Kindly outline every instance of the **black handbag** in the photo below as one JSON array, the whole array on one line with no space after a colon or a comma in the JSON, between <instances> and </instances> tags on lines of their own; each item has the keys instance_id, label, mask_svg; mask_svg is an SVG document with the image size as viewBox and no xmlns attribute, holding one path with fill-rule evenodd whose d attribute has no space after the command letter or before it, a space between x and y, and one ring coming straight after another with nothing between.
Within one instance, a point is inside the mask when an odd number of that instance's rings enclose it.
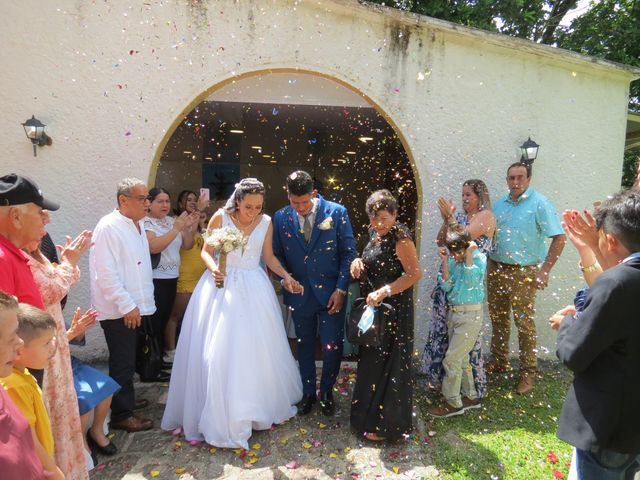
<instances>
[{"instance_id":1,"label":"black handbag","mask_svg":"<svg viewBox=\"0 0 640 480\"><path fill-rule=\"evenodd\" d=\"M350 343L363 346L374 347L379 347L384 345L387 331L395 320L395 309L389 304L385 303L381 303L376 309L371 327L363 333L358 326L367 306L365 297L358 297L353 303L347 322L347 338Z\"/></svg>"},{"instance_id":2,"label":"black handbag","mask_svg":"<svg viewBox=\"0 0 640 480\"><path fill-rule=\"evenodd\" d=\"M143 317L142 321L137 333L138 335L136 353L136 372L140 375L141 379L152 379L157 377L161 370L162 364L162 355L158 339L153 336L153 330L150 317Z\"/></svg>"}]
</instances>

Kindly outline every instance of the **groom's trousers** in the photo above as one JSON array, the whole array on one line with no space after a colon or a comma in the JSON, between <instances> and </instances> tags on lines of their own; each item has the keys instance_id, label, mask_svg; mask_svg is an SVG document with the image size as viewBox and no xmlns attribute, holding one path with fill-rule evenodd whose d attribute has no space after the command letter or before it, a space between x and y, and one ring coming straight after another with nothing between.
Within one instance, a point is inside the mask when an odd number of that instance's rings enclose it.
<instances>
[{"instance_id":1,"label":"groom's trousers","mask_svg":"<svg viewBox=\"0 0 640 480\"><path fill-rule=\"evenodd\" d=\"M322 374L320 384L320 392L325 393L332 389L340 369L343 350L344 324L344 319L346 304L346 298L341 310L337 313L332 315L328 313L326 305L321 305L312 293L304 307L294 309L292 313L296 334L298 341L297 347L300 372L303 385L303 395L315 395L316 389L315 343L318 335L322 345L323 363Z\"/></svg>"}]
</instances>

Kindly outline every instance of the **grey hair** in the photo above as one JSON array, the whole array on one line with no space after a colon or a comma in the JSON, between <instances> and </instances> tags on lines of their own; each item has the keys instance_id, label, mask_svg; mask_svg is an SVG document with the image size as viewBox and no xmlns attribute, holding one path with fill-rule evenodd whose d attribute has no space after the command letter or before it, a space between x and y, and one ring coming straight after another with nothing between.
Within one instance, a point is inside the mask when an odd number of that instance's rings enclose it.
<instances>
[{"instance_id":1,"label":"grey hair","mask_svg":"<svg viewBox=\"0 0 640 480\"><path fill-rule=\"evenodd\" d=\"M265 192L264 184L255 178L245 178L235 185L235 189L223 208L229 214L236 212L238 209L238 203L242 201L247 194L258 194L264 196Z\"/></svg>"},{"instance_id":2,"label":"grey hair","mask_svg":"<svg viewBox=\"0 0 640 480\"><path fill-rule=\"evenodd\" d=\"M119 206L119 199L120 195L130 196L132 188L139 186L146 186L145 182L137 178L133 177L128 177L123 179L118 183L117 188L117 202Z\"/></svg>"}]
</instances>

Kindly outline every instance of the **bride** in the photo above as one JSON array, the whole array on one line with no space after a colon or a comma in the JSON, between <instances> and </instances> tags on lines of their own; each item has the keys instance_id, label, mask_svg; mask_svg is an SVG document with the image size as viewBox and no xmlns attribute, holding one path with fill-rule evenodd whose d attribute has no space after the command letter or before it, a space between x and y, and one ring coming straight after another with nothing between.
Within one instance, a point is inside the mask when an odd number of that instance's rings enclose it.
<instances>
[{"instance_id":1,"label":"bride","mask_svg":"<svg viewBox=\"0 0 640 480\"><path fill-rule=\"evenodd\" d=\"M247 449L252 430L265 430L296 415L296 404L302 397L301 379L287 341L280 307L274 291L260 260L283 279L285 286L293 291L300 291L302 287L286 272L272 252L272 225L269 216L262 213L265 189L262 183L252 178L246 178L239 183L223 209L218 210L209 222L208 231L223 227L235 227L249 239L246 247L228 253L226 275L220 272L212 248L205 243L202 252L202 258L207 268L194 291L185 313L173 366L167 402L161 425L165 431L182 427L187 440L203 440L214 446ZM216 288L216 281L224 280L224 287Z\"/></svg>"}]
</instances>

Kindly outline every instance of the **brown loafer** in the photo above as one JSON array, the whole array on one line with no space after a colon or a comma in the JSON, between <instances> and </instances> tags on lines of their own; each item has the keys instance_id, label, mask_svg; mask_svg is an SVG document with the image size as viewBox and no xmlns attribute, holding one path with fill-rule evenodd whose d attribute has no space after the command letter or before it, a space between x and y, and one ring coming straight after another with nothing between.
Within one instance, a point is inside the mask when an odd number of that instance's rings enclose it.
<instances>
[{"instance_id":1,"label":"brown loafer","mask_svg":"<svg viewBox=\"0 0 640 480\"><path fill-rule=\"evenodd\" d=\"M462 397L463 409L464 410L476 409L481 408L481 403L479 399L475 399L473 400L467 397Z\"/></svg>"},{"instance_id":2,"label":"brown loafer","mask_svg":"<svg viewBox=\"0 0 640 480\"><path fill-rule=\"evenodd\" d=\"M530 373L521 374L519 382L516 388L516 393L522 395L530 393L533 389L536 381L535 379L535 375Z\"/></svg>"},{"instance_id":3,"label":"brown loafer","mask_svg":"<svg viewBox=\"0 0 640 480\"><path fill-rule=\"evenodd\" d=\"M135 416L131 416L126 419L115 422L111 422L110 427L116 430L123 430L129 432L136 432L140 431L149 430L153 428L153 424L152 420L140 418Z\"/></svg>"},{"instance_id":4,"label":"brown loafer","mask_svg":"<svg viewBox=\"0 0 640 480\"><path fill-rule=\"evenodd\" d=\"M134 410L138 410L144 408L145 408L149 405L149 401L146 399L139 399L135 401Z\"/></svg>"},{"instance_id":5,"label":"brown loafer","mask_svg":"<svg viewBox=\"0 0 640 480\"><path fill-rule=\"evenodd\" d=\"M464 414L465 409L462 407L457 408L452 406L445 401L439 406L433 407L428 410L428 414L435 417L440 418L446 418L450 417Z\"/></svg>"}]
</instances>

